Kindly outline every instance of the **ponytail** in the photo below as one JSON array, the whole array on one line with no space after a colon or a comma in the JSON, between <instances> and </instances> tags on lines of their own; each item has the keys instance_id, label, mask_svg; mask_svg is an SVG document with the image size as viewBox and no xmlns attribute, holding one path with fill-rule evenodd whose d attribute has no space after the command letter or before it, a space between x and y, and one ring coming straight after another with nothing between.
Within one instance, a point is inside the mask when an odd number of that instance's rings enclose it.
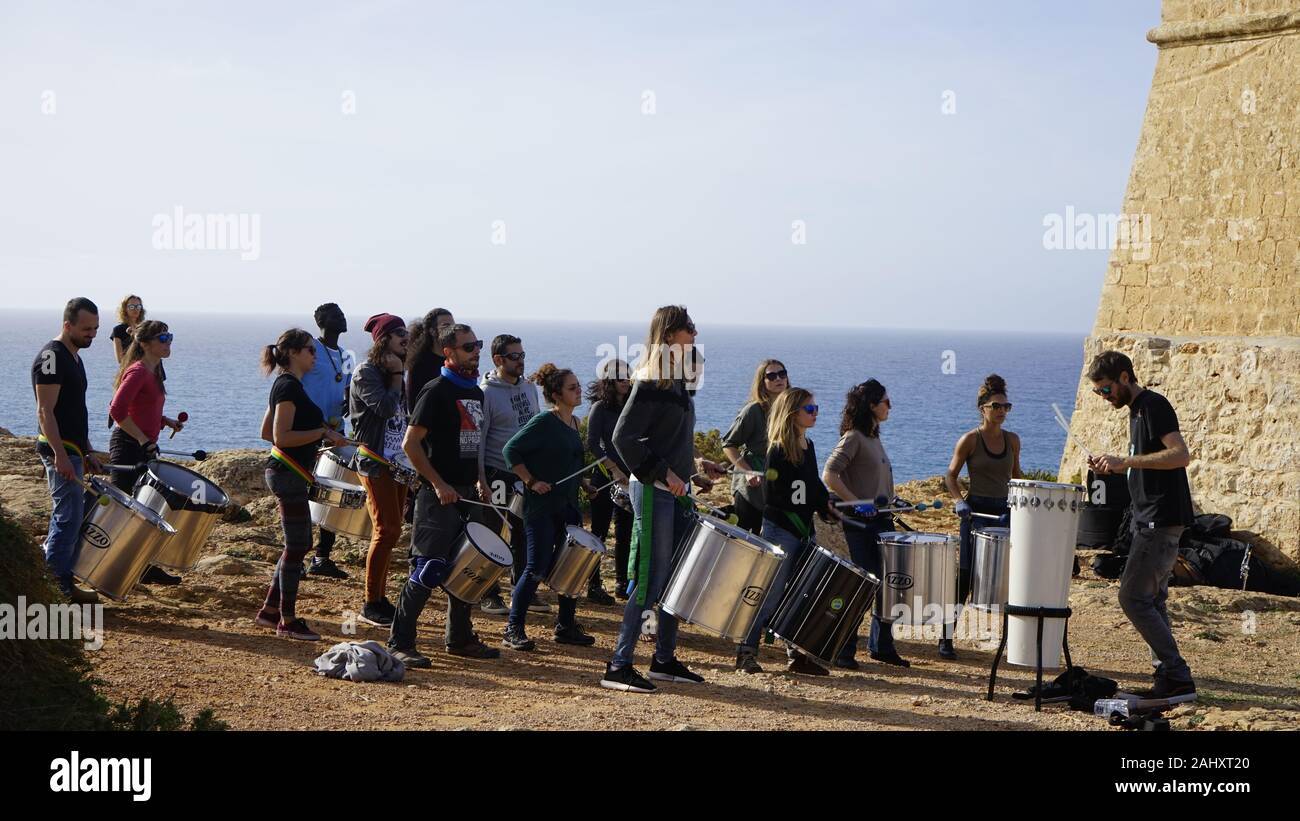
<instances>
[{"instance_id":1,"label":"ponytail","mask_svg":"<svg viewBox=\"0 0 1300 821\"><path fill-rule=\"evenodd\" d=\"M260 364L263 374L268 376L277 369L284 370L288 368L291 354L314 344L313 338L307 331L297 328L293 328L282 333L276 343L267 345L262 349Z\"/></svg>"}]
</instances>

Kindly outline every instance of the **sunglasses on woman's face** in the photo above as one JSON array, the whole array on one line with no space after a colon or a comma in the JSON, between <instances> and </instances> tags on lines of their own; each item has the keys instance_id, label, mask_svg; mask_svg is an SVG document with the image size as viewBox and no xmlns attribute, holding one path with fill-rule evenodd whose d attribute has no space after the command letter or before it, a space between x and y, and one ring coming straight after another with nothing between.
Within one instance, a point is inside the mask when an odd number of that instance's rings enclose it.
<instances>
[{"instance_id":1,"label":"sunglasses on woman's face","mask_svg":"<svg viewBox=\"0 0 1300 821\"><path fill-rule=\"evenodd\" d=\"M174 338L174 334L167 332L159 334L155 339L159 342L164 343L171 343Z\"/></svg>"},{"instance_id":2,"label":"sunglasses on woman's face","mask_svg":"<svg viewBox=\"0 0 1300 821\"><path fill-rule=\"evenodd\" d=\"M484 344L482 340L475 340L475 341L462 344L458 346L464 353L472 353L476 351L481 350Z\"/></svg>"},{"instance_id":3,"label":"sunglasses on woman's face","mask_svg":"<svg viewBox=\"0 0 1300 821\"><path fill-rule=\"evenodd\" d=\"M1012 410L1012 403L1003 403L993 402L985 405L995 411L1003 410L1008 411Z\"/></svg>"},{"instance_id":4,"label":"sunglasses on woman's face","mask_svg":"<svg viewBox=\"0 0 1300 821\"><path fill-rule=\"evenodd\" d=\"M819 405L815 404L810 404L802 406L802 410L810 414L816 415L819 411Z\"/></svg>"},{"instance_id":5,"label":"sunglasses on woman's face","mask_svg":"<svg viewBox=\"0 0 1300 821\"><path fill-rule=\"evenodd\" d=\"M764 375L766 380L771 381L783 380L788 378L788 372L785 368L781 370L772 372L766 372Z\"/></svg>"}]
</instances>

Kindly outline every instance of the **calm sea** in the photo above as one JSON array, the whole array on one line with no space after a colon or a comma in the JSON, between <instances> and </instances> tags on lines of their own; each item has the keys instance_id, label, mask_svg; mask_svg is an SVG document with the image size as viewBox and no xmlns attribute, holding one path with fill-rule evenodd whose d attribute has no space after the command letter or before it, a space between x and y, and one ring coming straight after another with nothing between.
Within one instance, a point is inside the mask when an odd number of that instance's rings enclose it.
<instances>
[{"instance_id":1,"label":"calm sea","mask_svg":"<svg viewBox=\"0 0 1300 821\"><path fill-rule=\"evenodd\" d=\"M822 461L835 443L844 394L851 385L874 376L887 387L894 409L881 433L899 482L943 473L959 434L979 423L974 398L985 375L994 371L1006 378L1014 408L1006 425L1023 439L1022 467L1056 470L1066 437L1052 417L1051 402L1070 409L1082 366L1083 334L1052 335L967 332L701 326L699 343L708 360L702 389L697 396L698 429L726 429L744 402L758 361L771 355L784 361L793 384L813 391L822 409L819 423L811 433ZM261 347L295 324L313 330L310 316L179 314L149 316L168 322L176 337L168 367L167 414L189 413L189 426L171 442L179 449L261 448L258 432L270 384L256 368ZM573 369L586 381L607 352L643 342L645 324L497 320L460 316L486 341L502 331L522 337L531 369L549 360ZM0 310L0 361L5 389L0 395L0 426L24 436L37 433L29 367L40 347L58 333L59 311L40 312ZM109 336L113 323L105 314L99 338L83 355L90 383L91 437L96 448L107 449L107 409L115 367ZM371 339L359 330L365 317L352 317L342 344L363 357Z\"/></svg>"}]
</instances>

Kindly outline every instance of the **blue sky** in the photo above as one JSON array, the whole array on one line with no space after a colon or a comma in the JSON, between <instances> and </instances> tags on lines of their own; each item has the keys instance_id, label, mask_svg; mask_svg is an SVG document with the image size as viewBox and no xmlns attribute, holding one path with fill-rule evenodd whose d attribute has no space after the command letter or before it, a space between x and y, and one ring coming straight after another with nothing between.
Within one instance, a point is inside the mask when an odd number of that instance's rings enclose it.
<instances>
[{"instance_id":1,"label":"blue sky","mask_svg":"<svg viewBox=\"0 0 1300 821\"><path fill-rule=\"evenodd\" d=\"M621 3L23 3L0 5L0 265L8 306L52 308L80 293L109 304L133 290L156 309L281 312L333 299L356 317L384 309L410 316L438 304L468 316L640 320L664 302L685 302L699 322L1084 331L1092 326L1108 252L1043 249L1045 214L1119 212L1157 53L1144 34L1159 22L1158 0L1097 2ZM257 259L243 260L238 249L176 250L155 247L155 216L184 213L257 216ZM941 110L949 90L957 112ZM807 242L793 243L798 220Z\"/></svg>"}]
</instances>

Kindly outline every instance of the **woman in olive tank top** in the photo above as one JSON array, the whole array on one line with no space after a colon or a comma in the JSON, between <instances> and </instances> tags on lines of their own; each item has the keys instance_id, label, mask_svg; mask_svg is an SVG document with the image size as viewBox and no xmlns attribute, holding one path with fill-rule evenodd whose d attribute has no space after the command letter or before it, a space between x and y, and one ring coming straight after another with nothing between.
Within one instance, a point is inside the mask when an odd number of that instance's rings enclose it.
<instances>
[{"instance_id":1,"label":"woman in olive tank top","mask_svg":"<svg viewBox=\"0 0 1300 821\"><path fill-rule=\"evenodd\" d=\"M982 418L980 426L964 434L957 442L945 479L947 490L956 503L956 511L960 517L960 563L957 608L964 604L970 593L973 561L972 512L1002 516L1008 513L1007 498L1009 480L1022 477L1019 459L1021 442L1015 433L1002 429L1006 417L1012 406L1007 397L1005 381L996 374L991 374L985 380L978 393L977 406ZM956 659L952 641L957 613L953 611L953 623L946 623L939 644L939 655L944 658ZM963 465L968 470L969 490L963 499L959 478ZM992 520L980 520L988 525Z\"/></svg>"}]
</instances>

